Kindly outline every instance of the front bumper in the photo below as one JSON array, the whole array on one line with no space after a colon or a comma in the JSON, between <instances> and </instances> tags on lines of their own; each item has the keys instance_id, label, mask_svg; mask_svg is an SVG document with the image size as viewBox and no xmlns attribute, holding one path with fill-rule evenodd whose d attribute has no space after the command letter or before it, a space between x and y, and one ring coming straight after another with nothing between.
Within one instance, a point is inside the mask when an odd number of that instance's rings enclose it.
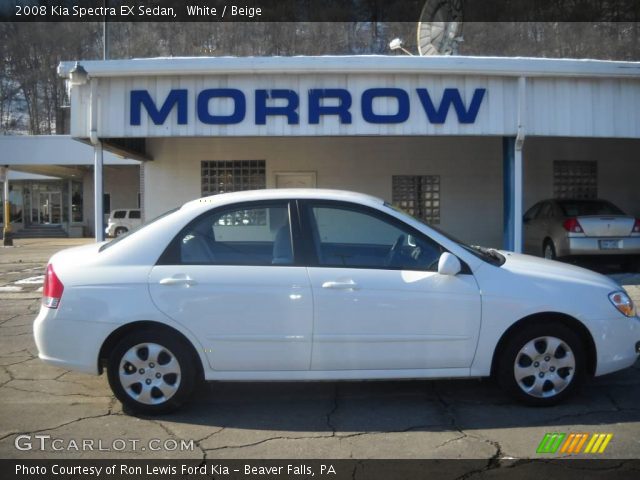
<instances>
[{"instance_id":1,"label":"front bumper","mask_svg":"<svg viewBox=\"0 0 640 480\"><path fill-rule=\"evenodd\" d=\"M640 317L625 317L621 314L615 314L611 317L590 323L590 329L595 343L597 355L597 362L595 376L607 374L630 367L637 361L639 354L637 350L637 345L640 341Z\"/></svg>"}]
</instances>

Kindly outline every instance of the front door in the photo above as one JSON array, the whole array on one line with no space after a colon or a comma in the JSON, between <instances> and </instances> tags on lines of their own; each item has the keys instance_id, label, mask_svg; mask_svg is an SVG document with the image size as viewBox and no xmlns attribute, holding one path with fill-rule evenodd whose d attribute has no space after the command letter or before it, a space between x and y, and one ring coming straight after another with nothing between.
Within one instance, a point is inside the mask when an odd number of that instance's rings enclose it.
<instances>
[{"instance_id":1,"label":"front door","mask_svg":"<svg viewBox=\"0 0 640 480\"><path fill-rule=\"evenodd\" d=\"M220 371L292 371L309 369L311 353L313 306L309 282L305 266L295 266L294 257L289 206L287 202L256 202L240 207L230 207L205 214L186 227L174 240L169 250L152 270L149 279L150 291L154 302L161 311L191 331L199 340L207 355L211 368Z\"/></svg>"},{"instance_id":2,"label":"front door","mask_svg":"<svg viewBox=\"0 0 640 480\"><path fill-rule=\"evenodd\" d=\"M37 219L32 219L40 224L58 224L62 223L62 199L61 192L39 192L38 197Z\"/></svg>"},{"instance_id":3,"label":"front door","mask_svg":"<svg viewBox=\"0 0 640 480\"><path fill-rule=\"evenodd\" d=\"M317 265L309 268L315 308L312 370L371 370L469 368L473 360L479 333L481 315L480 292L471 272L446 277L437 273L438 259L444 250L439 244L390 216L345 203L309 203L303 208L306 228L312 237Z\"/></svg>"}]
</instances>

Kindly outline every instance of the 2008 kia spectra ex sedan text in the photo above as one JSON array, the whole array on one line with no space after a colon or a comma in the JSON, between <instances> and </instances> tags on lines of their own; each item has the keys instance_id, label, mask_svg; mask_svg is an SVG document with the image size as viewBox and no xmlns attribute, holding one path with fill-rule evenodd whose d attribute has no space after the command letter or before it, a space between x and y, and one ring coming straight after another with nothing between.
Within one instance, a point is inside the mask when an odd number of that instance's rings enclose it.
<instances>
[{"instance_id":1,"label":"2008 kia spectra ex sedan text","mask_svg":"<svg viewBox=\"0 0 640 480\"><path fill-rule=\"evenodd\" d=\"M35 338L42 361L65 368L98 375L106 365L109 382L117 398L131 411L149 414L171 411L188 399L198 380L336 380L496 376L503 387L519 399L534 405L552 405L572 393L586 376L606 374L633 365L640 349L640 322L631 299L616 283L592 271L529 256L467 246L373 197L349 192L296 189L229 193L193 201L112 242L74 248L56 253L47 266L42 309L35 322Z\"/></svg>"}]
</instances>

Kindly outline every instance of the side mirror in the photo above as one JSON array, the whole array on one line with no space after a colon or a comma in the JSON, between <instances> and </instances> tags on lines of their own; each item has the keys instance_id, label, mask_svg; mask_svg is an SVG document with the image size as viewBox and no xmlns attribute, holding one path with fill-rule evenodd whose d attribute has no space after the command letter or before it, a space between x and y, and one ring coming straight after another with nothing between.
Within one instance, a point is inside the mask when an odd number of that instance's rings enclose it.
<instances>
[{"instance_id":1,"label":"side mirror","mask_svg":"<svg viewBox=\"0 0 640 480\"><path fill-rule=\"evenodd\" d=\"M444 275L455 276L461 271L462 267L460 261L457 257L452 254L448 252L445 252L440 255L438 266L438 274Z\"/></svg>"}]
</instances>

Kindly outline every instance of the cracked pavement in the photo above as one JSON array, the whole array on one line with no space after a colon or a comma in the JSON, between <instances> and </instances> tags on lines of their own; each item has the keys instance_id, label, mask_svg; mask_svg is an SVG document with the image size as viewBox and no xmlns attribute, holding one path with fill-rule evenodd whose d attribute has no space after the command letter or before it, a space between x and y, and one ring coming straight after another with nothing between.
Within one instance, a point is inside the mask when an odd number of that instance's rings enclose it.
<instances>
[{"instance_id":1,"label":"cracked pavement","mask_svg":"<svg viewBox=\"0 0 640 480\"><path fill-rule=\"evenodd\" d=\"M26 240L16 240L16 248L0 248L0 458L180 458L184 459L325 458L472 458L486 460L486 470L510 463L511 459L541 458L534 453L545 432L590 433L613 433L613 440L601 458L626 459L640 457L640 364L621 372L589 381L578 395L563 405L550 408L531 408L516 404L488 380L273 383L242 383L222 382L206 384L197 391L193 402L176 414L149 419L126 416L111 394L105 375L97 377L70 372L40 363L32 336L32 323L39 308L38 283L19 284L20 290L12 289L16 281L42 274L48 257L60 248L92 241L87 239ZM53 451L50 444L42 452L36 439L32 442L36 450L20 451L14 445L17 434L46 435L62 440L61 445L89 439L111 451ZM614 275L640 304L639 275ZM165 448L152 452L148 440L194 442L191 450ZM126 442L124 450L114 448L120 439Z\"/></svg>"}]
</instances>

